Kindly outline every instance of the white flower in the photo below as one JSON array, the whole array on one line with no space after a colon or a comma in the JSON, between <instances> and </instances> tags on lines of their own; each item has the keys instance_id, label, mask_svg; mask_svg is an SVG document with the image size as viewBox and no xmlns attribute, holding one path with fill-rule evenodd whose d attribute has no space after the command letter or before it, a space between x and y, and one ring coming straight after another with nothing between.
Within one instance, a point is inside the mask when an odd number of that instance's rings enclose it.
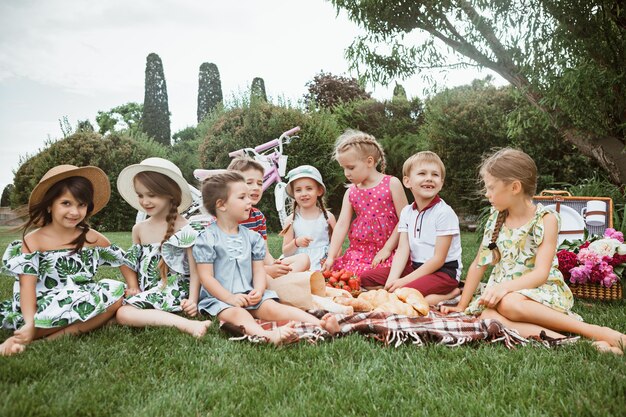
<instances>
[{"instance_id":1,"label":"white flower","mask_svg":"<svg viewBox=\"0 0 626 417\"><path fill-rule=\"evenodd\" d=\"M592 242L589 246L589 250L590 250L599 255L604 256L612 257L620 246L626 246L626 245L623 245L618 241L614 239L606 238L602 239Z\"/></svg>"},{"instance_id":2,"label":"white flower","mask_svg":"<svg viewBox=\"0 0 626 417\"><path fill-rule=\"evenodd\" d=\"M626 244L620 244L618 248L617 249L617 253L620 255L625 255L626 253Z\"/></svg>"}]
</instances>

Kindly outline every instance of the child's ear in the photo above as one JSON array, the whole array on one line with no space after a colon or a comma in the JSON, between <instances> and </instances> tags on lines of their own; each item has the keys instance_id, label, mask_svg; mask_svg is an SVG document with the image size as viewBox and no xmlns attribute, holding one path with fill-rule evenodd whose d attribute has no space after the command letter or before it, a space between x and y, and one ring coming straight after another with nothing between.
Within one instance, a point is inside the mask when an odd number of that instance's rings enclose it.
<instances>
[{"instance_id":1,"label":"child's ear","mask_svg":"<svg viewBox=\"0 0 626 417\"><path fill-rule=\"evenodd\" d=\"M225 211L226 209L224 200L220 199L218 199L215 206L216 208L216 210Z\"/></svg>"},{"instance_id":2,"label":"child's ear","mask_svg":"<svg viewBox=\"0 0 626 417\"><path fill-rule=\"evenodd\" d=\"M518 180L516 180L511 183L511 188L512 192L516 194L523 191L523 188L520 181Z\"/></svg>"},{"instance_id":3,"label":"child's ear","mask_svg":"<svg viewBox=\"0 0 626 417\"><path fill-rule=\"evenodd\" d=\"M404 176L402 180L404 186L408 189L410 188L410 178L408 176Z\"/></svg>"}]
</instances>

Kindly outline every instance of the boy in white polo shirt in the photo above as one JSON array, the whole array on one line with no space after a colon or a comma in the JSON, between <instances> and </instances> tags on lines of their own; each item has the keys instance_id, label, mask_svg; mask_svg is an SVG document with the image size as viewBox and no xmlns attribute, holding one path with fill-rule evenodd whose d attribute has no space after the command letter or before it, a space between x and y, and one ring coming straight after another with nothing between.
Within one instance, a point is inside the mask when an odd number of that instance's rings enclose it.
<instances>
[{"instance_id":1,"label":"boy in white polo shirt","mask_svg":"<svg viewBox=\"0 0 626 417\"><path fill-rule=\"evenodd\" d=\"M362 286L370 289L383 287L390 292L402 287L410 287L419 290L431 305L459 294L458 285L462 269L460 231L458 218L453 209L437 195L442 188L445 176L445 166L437 154L429 151L424 151L413 155L406 160L403 166L403 184L412 191L414 202L402 210L398 226L400 240L391 267L373 269L363 273L361 277Z\"/></svg>"}]
</instances>

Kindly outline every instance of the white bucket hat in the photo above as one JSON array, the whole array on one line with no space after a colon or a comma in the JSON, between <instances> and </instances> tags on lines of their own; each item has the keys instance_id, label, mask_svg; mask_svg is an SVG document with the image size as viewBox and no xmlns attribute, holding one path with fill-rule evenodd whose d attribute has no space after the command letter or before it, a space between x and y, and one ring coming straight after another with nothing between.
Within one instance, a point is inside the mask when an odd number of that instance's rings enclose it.
<instances>
[{"instance_id":1,"label":"white bucket hat","mask_svg":"<svg viewBox=\"0 0 626 417\"><path fill-rule=\"evenodd\" d=\"M156 172L165 175L177 183L181 190L181 203L178 208L178 212L180 213L187 209L193 202L188 182L183 178L181 170L175 164L168 160L157 157L152 157L144 160L137 164L131 165L123 169L118 176L117 185L118 190L123 199L136 209L140 211L144 211L139 202L134 186L134 177L141 172Z\"/></svg>"},{"instance_id":2,"label":"white bucket hat","mask_svg":"<svg viewBox=\"0 0 626 417\"><path fill-rule=\"evenodd\" d=\"M323 182L322 177L318 169L312 166L308 165L302 165L291 170L287 175L287 177L289 180L286 186L286 191L290 198L294 198L293 187L293 182L298 179L303 178L310 178L317 182L321 186L323 190L322 196L326 193L326 188Z\"/></svg>"}]
</instances>

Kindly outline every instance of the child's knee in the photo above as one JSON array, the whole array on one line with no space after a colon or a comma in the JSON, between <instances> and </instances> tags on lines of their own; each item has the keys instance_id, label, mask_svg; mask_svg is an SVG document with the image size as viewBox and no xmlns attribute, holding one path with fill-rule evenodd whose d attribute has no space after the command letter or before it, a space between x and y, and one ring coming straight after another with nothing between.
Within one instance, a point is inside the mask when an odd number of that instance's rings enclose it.
<instances>
[{"instance_id":1,"label":"child's knee","mask_svg":"<svg viewBox=\"0 0 626 417\"><path fill-rule=\"evenodd\" d=\"M127 324L127 322L131 319L134 312L134 307L133 307L129 305L125 305L120 307L116 309L115 320L116 318L117 322L123 325Z\"/></svg>"},{"instance_id":2,"label":"child's knee","mask_svg":"<svg viewBox=\"0 0 626 417\"><path fill-rule=\"evenodd\" d=\"M524 309L523 304L517 296L517 294L507 294L501 299L496 308L499 313L503 316L509 319L514 321L518 321L524 317Z\"/></svg>"}]
</instances>

